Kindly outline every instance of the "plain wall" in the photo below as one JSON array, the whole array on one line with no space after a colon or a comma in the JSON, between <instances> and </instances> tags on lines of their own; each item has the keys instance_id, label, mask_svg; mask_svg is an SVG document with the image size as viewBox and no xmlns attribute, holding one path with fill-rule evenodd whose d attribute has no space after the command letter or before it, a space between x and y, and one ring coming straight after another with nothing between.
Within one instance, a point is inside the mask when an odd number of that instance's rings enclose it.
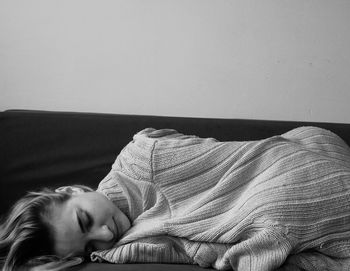
<instances>
[{"instance_id":1,"label":"plain wall","mask_svg":"<svg viewBox=\"0 0 350 271\"><path fill-rule=\"evenodd\" d=\"M267 119L342 122L350 123L350 0L258 0L254 1L204 0L55 0L28 1L0 0L0 110L13 109L31 109L178 116Z\"/></svg>"}]
</instances>

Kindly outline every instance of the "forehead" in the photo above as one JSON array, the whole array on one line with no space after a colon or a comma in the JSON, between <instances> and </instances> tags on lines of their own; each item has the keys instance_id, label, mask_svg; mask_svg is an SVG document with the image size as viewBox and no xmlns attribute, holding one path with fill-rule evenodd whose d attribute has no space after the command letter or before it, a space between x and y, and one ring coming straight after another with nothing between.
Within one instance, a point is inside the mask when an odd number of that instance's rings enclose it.
<instances>
[{"instance_id":1,"label":"forehead","mask_svg":"<svg viewBox=\"0 0 350 271\"><path fill-rule=\"evenodd\" d=\"M77 253L82 252L82 237L76 215L77 210L77 206L72 199L70 199L63 204L59 205L54 205L52 211L51 221L50 222L53 228L54 248L55 253L60 256L66 256L72 253Z\"/></svg>"}]
</instances>

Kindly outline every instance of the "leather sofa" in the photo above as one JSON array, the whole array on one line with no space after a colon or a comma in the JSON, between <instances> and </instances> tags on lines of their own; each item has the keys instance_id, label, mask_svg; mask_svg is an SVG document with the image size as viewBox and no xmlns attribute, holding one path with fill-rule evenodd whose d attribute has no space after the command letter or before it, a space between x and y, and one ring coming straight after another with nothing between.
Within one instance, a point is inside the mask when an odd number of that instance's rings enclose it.
<instances>
[{"instance_id":1,"label":"leather sofa","mask_svg":"<svg viewBox=\"0 0 350 271\"><path fill-rule=\"evenodd\" d=\"M254 120L238 119L192 118L90 113L39 111L29 110L7 110L0 113L0 216L4 215L12 204L27 191L34 190L43 187L55 187L72 184L84 184L96 188L99 182L109 171L111 166L119 152L132 138L135 133L147 127L175 129L185 134L193 134L202 137L213 137L221 141L244 140L256 140L280 134L298 126L312 125L328 129L339 135L350 145L350 124L336 123L323 123L288 121ZM167 264L127 264L119 265L104 263L85 263L72 269L77 270L144 270L204 270L198 266Z\"/></svg>"}]
</instances>

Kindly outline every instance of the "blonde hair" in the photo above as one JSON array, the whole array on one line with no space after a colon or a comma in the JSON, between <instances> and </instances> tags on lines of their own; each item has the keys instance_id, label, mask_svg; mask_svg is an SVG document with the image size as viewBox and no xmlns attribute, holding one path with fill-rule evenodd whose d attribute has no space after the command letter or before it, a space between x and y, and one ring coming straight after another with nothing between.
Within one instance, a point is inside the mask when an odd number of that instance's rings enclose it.
<instances>
[{"instance_id":1,"label":"blonde hair","mask_svg":"<svg viewBox=\"0 0 350 271\"><path fill-rule=\"evenodd\" d=\"M60 258L54 255L53 247L54 243L52 230L48 222L50 215L50 208L55 204L62 204L70 198L71 194L63 191L57 192L52 189L46 188L38 192L28 192L24 197L17 201L11 209L8 215L0 226L0 258L3 271L22 270L26 265L26 269L35 270L61 270L73 265L79 264L82 260L76 257L72 258ZM86 191L94 191L86 186L78 185L74 186L80 188Z\"/></svg>"}]
</instances>

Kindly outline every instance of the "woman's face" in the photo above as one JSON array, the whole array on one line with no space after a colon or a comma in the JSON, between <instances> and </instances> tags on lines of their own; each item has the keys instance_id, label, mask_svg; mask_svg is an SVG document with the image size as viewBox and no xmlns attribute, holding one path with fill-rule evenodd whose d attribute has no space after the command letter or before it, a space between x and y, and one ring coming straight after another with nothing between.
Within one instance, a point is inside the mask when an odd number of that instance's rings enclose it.
<instances>
[{"instance_id":1,"label":"woman's face","mask_svg":"<svg viewBox=\"0 0 350 271\"><path fill-rule=\"evenodd\" d=\"M53 227L54 233L55 253L60 256L67 256L88 255L93 251L107 249L111 248L114 244L122 235L126 231L130 228L130 222L126 215L106 197L98 192L80 192L72 195L70 199L63 204L52 206L52 215L49 222Z\"/></svg>"}]
</instances>

